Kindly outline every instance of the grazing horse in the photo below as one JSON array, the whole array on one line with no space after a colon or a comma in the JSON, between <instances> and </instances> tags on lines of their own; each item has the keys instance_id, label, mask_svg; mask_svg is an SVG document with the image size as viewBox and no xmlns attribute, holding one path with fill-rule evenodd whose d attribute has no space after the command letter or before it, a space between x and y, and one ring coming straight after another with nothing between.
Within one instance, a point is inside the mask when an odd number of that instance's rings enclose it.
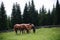
<instances>
[{"instance_id":1,"label":"grazing horse","mask_svg":"<svg viewBox=\"0 0 60 40\"><path fill-rule=\"evenodd\" d=\"M33 33L35 33L35 29L36 31L34 24L30 24L33 30Z\"/></svg>"},{"instance_id":2,"label":"grazing horse","mask_svg":"<svg viewBox=\"0 0 60 40\"><path fill-rule=\"evenodd\" d=\"M21 33L22 30L22 34L24 29L25 29L23 25L19 24L15 24L14 26L14 30L16 33L17 35L17 30L20 30Z\"/></svg>"},{"instance_id":3,"label":"grazing horse","mask_svg":"<svg viewBox=\"0 0 60 40\"><path fill-rule=\"evenodd\" d=\"M34 24L22 24L20 25L24 25L24 28L27 32L28 34L30 30L33 29L33 33L35 33L35 28Z\"/></svg>"},{"instance_id":4,"label":"grazing horse","mask_svg":"<svg viewBox=\"0 0 60 40\"><path fill-rule=\"evenodd\" d=\"M14 29L17 35L17 30L21 30L19 31L23 33L25 29L27 32L28 34L29 32L29 30L33 29L34 34L35 32L35 28L33 24L15 24L14 27Z\"/></svg>"},{"instance_id":5,"label":"grazing horse","mask_svg":"<svg viewBox=\"0 0 60 40\"><path fill-rule=\"evenodd\" d=\"M33 33L35 33L35 28L34 24L30 24L26 26L27 32L28 34L29 32L29 30L33 29Z\"/></svg>"}]
</instances>

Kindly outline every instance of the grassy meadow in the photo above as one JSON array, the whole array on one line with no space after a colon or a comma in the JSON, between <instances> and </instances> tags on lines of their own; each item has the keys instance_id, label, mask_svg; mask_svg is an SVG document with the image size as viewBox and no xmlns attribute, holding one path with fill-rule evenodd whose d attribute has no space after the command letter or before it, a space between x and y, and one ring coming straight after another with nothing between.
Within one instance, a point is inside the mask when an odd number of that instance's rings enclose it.
<instances>
[{"instance_id":1,"label":"grassy meadow","mask_svg":"<svg viewBox=\"0 0 60 40\"><path fill-rule=\"evenodd\" d=\"M17 36L14 31L10 32L4 32L0 33L0 40L60 40L60 28L39 28L41 29L36 29L36 33L35 34L31 31L28 35L27 33L21 34L18 32Z\"/></svg>"}]
</instances>

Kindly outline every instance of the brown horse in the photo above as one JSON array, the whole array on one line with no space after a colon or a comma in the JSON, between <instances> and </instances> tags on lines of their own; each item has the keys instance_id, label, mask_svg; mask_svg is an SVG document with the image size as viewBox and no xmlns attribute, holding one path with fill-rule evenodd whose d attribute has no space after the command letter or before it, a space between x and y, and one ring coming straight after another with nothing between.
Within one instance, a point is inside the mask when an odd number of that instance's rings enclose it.
<instances>
[{"instance_id":1,"label":"brown horse","mask_svg":"<svg viewBox=\"0 0 60 40\"><path fill-rule=\"evenodd\" d=\"M27 32L28 34L30 30L33 29L33 33L35 33L35 28L34 24L28 24L30 25L25 24L26 30L27 28Z\"/></svg>"},{"instance_id":2,"label":"brown horse","mask_svg":"<svg viewBox=\"0 0 60 40\"><path fill-rule=\"evenodd\" d=\"M24 29L25 31L25 26L21 24L15 24L14 26L14 30L16 33L17 35L17 31L20 30L20 32L24 33L23 32Z\"/></svg>"},{"instance_id":3,"label":"brown horse","mask_svg":"<svg viewBox=\"0 0 60 40\"><path fill-rule=\"evenodd\" d=\"M35 32L35 28L33 24L15 24L14 27L14 29L17 35L17 30L21 30L19 31L23 33L25 29L27 32L28 34L29 32L29 30L33 29L34 34Z\"/></svg>"}]
</instances>

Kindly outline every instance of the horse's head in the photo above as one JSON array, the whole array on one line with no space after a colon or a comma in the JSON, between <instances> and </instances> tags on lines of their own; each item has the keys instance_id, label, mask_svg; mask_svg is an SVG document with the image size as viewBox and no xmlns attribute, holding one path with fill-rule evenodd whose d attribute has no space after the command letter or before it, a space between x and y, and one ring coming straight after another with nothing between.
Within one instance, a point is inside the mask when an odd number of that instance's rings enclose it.
<instances>
[{"instance_id":1,"label":"horse's head","mask_svg":"<svg viewBox=\"0 0 60 40\"><path fill-rule=\"evenodd\" d=\"M34 24L30 24L31 28L32 28L34 33L35 33L35 25Z\"/></svg>"},{"instance_id":2,"label":"horse's head","mask_svg":"<svg viewBox=\"0 0 60 40\"><path fill-rule=\"evenodd\" d=\"M30 25L34 27L34 24L32 24Z\"/></svg>"},{"instance_id":3,"label":"horse's head","mask_svg":"<svg viewBox=\"0 0 60 40\"><path fill-rule=\"evenodd\" d=\"M28 23L33 27L34 27L34 24Z\"/></svg>"}]
</instances>

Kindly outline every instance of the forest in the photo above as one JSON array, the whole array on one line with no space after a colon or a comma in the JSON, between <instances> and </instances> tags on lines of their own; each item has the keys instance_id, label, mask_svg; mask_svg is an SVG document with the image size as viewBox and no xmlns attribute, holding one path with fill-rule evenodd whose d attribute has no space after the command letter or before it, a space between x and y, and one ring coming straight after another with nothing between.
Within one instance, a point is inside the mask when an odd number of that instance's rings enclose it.
<instances>
[{"instance_id":1,"label":"forest","mask_svg":"<svg viewBox=\"0 0 60 40\"><path fill-rule=\"evenodd\" d=\"M13 29L13 27L15 24L28 23L32 23L36 26L39 27L40 26L53 25L60 25L60 5L58 0L57 0L56 5L57 6L53 5L53 8L51 12L49 8L48 11L46 9L43 4L41 9L40 7L40 10L38 14L38 10L35 9L34 1L32 0L30 4L30 1L28 5L26 2L25 7L22 15L21 13L21 9L19 4L18 3L14 4L13 4L11 16L12 17L8 16L7 17L6 11L4 5L4 3L2 1L0 8L0 31L11 29Z\"/></svg>"}]
</instances>

